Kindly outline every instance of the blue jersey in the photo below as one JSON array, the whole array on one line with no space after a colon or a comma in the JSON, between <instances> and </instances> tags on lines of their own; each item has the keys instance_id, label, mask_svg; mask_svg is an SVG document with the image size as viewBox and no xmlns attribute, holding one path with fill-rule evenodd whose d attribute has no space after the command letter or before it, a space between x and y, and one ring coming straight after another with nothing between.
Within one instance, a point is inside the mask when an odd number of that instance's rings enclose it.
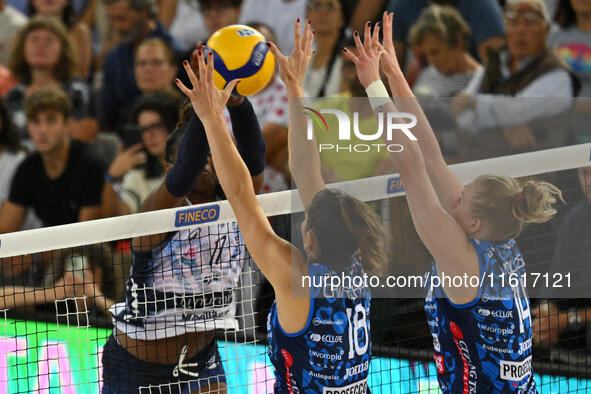
<instances>
[{"instance_id":1,"label":"blue jersey","mask_svg":"<svg viewBox=\"0 0 591 394\"><path fill-rule=\"evenodd\" d=\"M440 287L431 287L426 299L425 306L428 322L433 338L438 378L443 393L537 393L532 368L532 330L529 300L521 279L525 272L525 264L514 240L498 243L470 240L479 257L480 277L483 278L477 298L470 303L458 305L451 302Z\"/></svg>"},{"instance_id":2,"label":"blue jersey","mask_svg":"<svg viewBox=\"0 0 591 394\"><path fill-rule=\"evenodd\" d=\"M312 287L308 320L305 327L300 332L289 334L283 331L278 319L276 304L273 304L268 317L269 357L275 369L275 393L287 393L362 394L368 392L367 381L371 353L370 334L370 290L364 287L358 288L352 287L335 289L331 291L329 287L321 288ZM319 277L332 274L328 267L318 264L310 264L309 269L310 277ZM348 275L363 275L363 270L359 262L354 262Z\"/></svg>"}]
</instances>

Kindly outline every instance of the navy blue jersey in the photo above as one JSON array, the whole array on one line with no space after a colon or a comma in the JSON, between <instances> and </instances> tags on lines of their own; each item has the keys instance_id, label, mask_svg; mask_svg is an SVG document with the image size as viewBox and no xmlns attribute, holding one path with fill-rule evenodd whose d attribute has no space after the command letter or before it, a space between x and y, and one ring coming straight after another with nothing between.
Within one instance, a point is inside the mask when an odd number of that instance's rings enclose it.
<instances>
[{"instance_id":1,"label":"navy blue jersey","mask_svg":"<svg viewBox=\"0 0 591 394\"><path fill-rule=\"evenodd\" d=\"M268 317L269 357L275 369L275 393L287 393L361 394L367 392L367 380L371 354L370 331L370 290L364 287L359 288L353 287L334 289L312 287L308 320L305 327L297 333L288 334L281 327L278 319L276 304L273 304ZM327 266L312 263L309 267L309 277L321 277L332 273ZM348 275L364 275L363 270L359 262L354 262Z\"/></svg>"},{"instance_id":2,"label":"navy blue jersey","mask_svg":"<svg viewBox=\"0 0 591 394\"><path fill-rule=\"evenodd\" d=\"M484 278L476 299L467 304L457 305L451 302L440 287L431 287L426 299L425 306L428 322L433 338L438 378L443 393L537 393L532 368L532 330L529 300L523 283L520 278L525 274L525 264L514 240L498 243L470 240L479 257L480 277Z\"/></svg>"}]
</instances>

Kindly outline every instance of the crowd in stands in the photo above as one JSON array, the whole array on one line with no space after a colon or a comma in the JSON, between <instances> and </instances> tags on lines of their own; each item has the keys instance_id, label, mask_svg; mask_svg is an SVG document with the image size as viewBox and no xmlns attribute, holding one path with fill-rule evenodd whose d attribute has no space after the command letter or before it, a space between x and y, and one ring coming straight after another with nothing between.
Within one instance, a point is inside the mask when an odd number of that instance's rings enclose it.
<instances>
[{"instance_id":1,"label":"crowd in stands","mask_svg":"<svg viewBox=\"0 0 591 394\"><path fill-rule=\"evenodd\" d=\"M591 71L591 1L583 0L220 0L0 0L0 234L139 212L142 202L160 185L166 171L165 143L178 121L183 100L173 82L176 77L185 80L181 65L211 33L227 25L239 23L253 26L288 54L293 46L293 20L308 18L315 33L315 51L303 83L308 95L346 111L360 113L360 129L374 129L375 118L348 98L366 96L341 48L351 47L353 31L361 31L366 21L377 21L384 9L395 12L394 40L399 60L417 96L425 100L425 109L455 126L448 135L436 128L448 160L467 161L591 141ZM285 86L276 74L264 90L250 98L267 144L264 193L288 189L291 182L287 162L288 101ZM579 170L581 202L568 206L553 226L557 238L553 265L568 259L580 270L590 257L591 199L591 168ZM364 155L362 164L334 154L322 156L326 183L395 172L386 154ZM47 274L28 274L46 271L48 263L41 256L29 258L20 268L6 269L14 260L2 259L0 277L4 286L44 287L76 281L66 273L47 281ZM543 341L558 341L568 324L584 327L591 315L564 309L559 303L547 302L537 316L549 316L551 310L563 311ZM100 260L87 265L96 279L116 275L102 271ZM112 298L120 297L116 287L100 289Z\"/></svg>"}]
</instances>

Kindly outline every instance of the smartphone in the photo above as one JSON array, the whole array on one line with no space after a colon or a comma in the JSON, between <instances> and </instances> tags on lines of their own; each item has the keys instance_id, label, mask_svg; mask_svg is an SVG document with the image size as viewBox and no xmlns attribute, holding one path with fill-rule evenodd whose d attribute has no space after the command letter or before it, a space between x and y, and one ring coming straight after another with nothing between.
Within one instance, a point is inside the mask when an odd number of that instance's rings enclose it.
<instances>
[{"instance_id":1,"label":"smartphone","mask_svg":"<svg viewBox=\"0 0 591 394\"><path fill-rule=\"evenodd\" d=\"M128 124L123 129L121 135L121 139L125 148L128 148L134 145L142 143L141 134L141 129L138 125Z\"/></svg>"}]
</instances>

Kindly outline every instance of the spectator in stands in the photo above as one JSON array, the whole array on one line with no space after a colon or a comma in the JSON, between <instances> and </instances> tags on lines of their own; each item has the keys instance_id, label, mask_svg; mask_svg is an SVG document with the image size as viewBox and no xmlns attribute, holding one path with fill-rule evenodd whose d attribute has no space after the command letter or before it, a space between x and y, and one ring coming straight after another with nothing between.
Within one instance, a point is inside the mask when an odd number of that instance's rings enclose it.
<instances>
[{"instance_id":1,"label":"spectator in stands","mask_svg":"<svg viewBox=\"0 0 591 394\"><path fill-rule=\"evenodd\" d=\"M586 198L570 208L563 218L557 240L553 264L549 274L553 279L555 273L570 274L570 285L562 295L572 297L583 298L579 300L555 300L543 303L533 312L534 341L540 346L550 346L564 340L585 341L585 331L589 329L591 321L591 310L590 273L589 262L591 258L591 246L589 242L591 238L591 167L584 167L577 170L580 185ZM582 344L578 343L576 347L580 349ZM588 341L587 348L591 345Z\"/></svg>"},{"instance_id":2,"label":"spectator in stands","mask_svg":"<svg viewBox=\"0 0 591 394\"><path fill-rule=\"evenodd\" d=\"M74 44L77 55L77 65L76 76L84 79L89 75L92 57L92 39L89 27L82 21L78 21L74 12L73 0L63 0L59 1L45 0L30 0L28 8L28 15L32 16L37 14L55 17L62 21L69 31L70 38Z\"/></svg>"},{"instance_id":3,"label":"spectator in stands","mask_svg":"<svg viewBox=\"0 0 591 394\"><path fill-rule=\"evenodd\" d=\"M156 17L156 0L102 0L106 7L110 22L120 40L107 54L102 68L103 78L103 85L101 95L101 122L104 128L115 131L117 125L125 123L121 109L139 97L141 93L136 83L134 75L135 55L134 49L146 38L159 38L176 51L177 47L172 38Z\"/></svg>"},{"instance_id":4,"label":"spectator in stands","mask_svg":"<svg viewBox=\"0 0 591 394\"><path fill-rule=\"evenodd\" d=\"M240 15L241 7L243 0L198 0L200 5L204 20L206 26L210 35L222 27L236 23Z\"/></svg>"},{"instance_id":5,"label":"spectator in stands","mask_svg":"<svg viewBox=\"0 0 591 394\"><path fill-rule=\"evenodd\" d=\"M548 127L548 119L563 113L569 109L580 85L578 79L547 45L546 41L549 30L549 19L545 3L541 0L511 0L506 4L505 17L507 29L507 47L491 55L485 70L478 71L463 94L454 101L453 112L459 115L457 119L462 128L477 133L471 144L465 145L472 153L487 156L494 156L534 149L556 147L564 142L566 133L564 125L554 130ZM544 119L545 128L534 130L531 122Z\"/></svg>"},{"instance_id":6,"label":"spectator in stands","mask_svg":"<svg viewBox=\"0 0 591 394\"><path fill-rule=\"evenodd\" d=\"M177 73L176 55L173 51L162 39L156 38L150 38L141 42L137 48L134 61L134 73L138 88L143 93L159 90L173 90L172 84Z\"/></svg>"},{"instance_id":7,"label":"spectator in stands","mask_svg":"<svg viewBox=\"0 0 591 394\"><path fill-rule=\"evenodd\" d=\"M290 54L293 49L294 26L293 21L299 18L303 21L306 15L306 0L245 0L242 6L241 13L239 20L240 24L247 24L255 21L267 25L270 29L276 33L276 42L282 52Z\"/></svg>"},{"instance_id":8,"label":"spectator in stands","mask_svg":"<svg viewBox=\"0 0 591 394\"><path fill-rule=\"evenodd\" d=\"M394 42L396 49L396 53L402 55L397 58L403 68L406 64L406 53L410 28L418 18L422 10L432 3L443 5L449 5L455 7L470 27L472 34L472 39L467 48L475 58L483 62L487 59L487 48L497 49L504 44L504 31L501 10L496 0L482 0L478 1L468 0L390 0L387 7L388 11L396 14L396 22L393 27Z\"/></svg>"},{"instance_id":9,"label":"spectator in stands","mask_svg":"<svg viewBox=\"0 0 591 394\"><path fill-rule=\"evenodd\" d=\"M574 143L581 143L591 142L591 132L588 126L591 119L591 2L578 0L561 0L556 11L554 20L560 28L549 37L549 43L555 50L558 56L567 63L580 79L582 83L580 94L581 98L577 101L576 116L573 123L574 131Z\"/></svg>"},{"instance_id":10,"label":"spectator in stands","mask_svg":"<svg viewBox=\"0 0 591 394\"><path fill-rule=\"evenodd\" d=\"M8 193L13 175L20 162L25 158L25 151L20 142L19 135L13 130L8 112L6 106L2 100L0 100L0 207L5 199L8 197Z\"/></svg>"},{"instance_id":11,"label":"spectator in stands","mask_svg":"<svg viewBox=\"0 0 591 394\"><path fill-rule=\"evenodd\" d=\"M340 50L345 38L345 33L352 9L352 2L345 0L310 0L307 5L307 16L315 33L315 42L316 48L304 77L303 84L305 90L310 97L321 97L334 95L341 92L341 80L342 60Z\"/></svg>"},{"instance_id":12,"label":"spectator in stands","mask_svg":"<svg viewBox=\"0 0 591 394\"><path fill-rule=\"evenodd\" d=\"M11 6L6 4L6 0L0 0L0 65L6 65L7 63L10 50L10 46L13 39L16 34L21 28L27 24L28 18L23 14Z\"/></svg>"},{"instance_id":13,"label":"spectator in stands","mask_svg":"<svg viewBox=\"0 0 591 394\"><path fill-rule=\"evenodd\" d=\"M166 166L165 157L165 151L167 138L174 130L179 118L179 109L182 103L182 99L176 92L164 91L154 91L143 96L137 101L132 111L131 122L139 129L128 129L127 132L138 133L142 142L129 147L118 155L109 168L106 179L110 182L105 187L103 197L106 217L139 212L139 208L147 196L157 188L162 182Z\"/></svg>"},{"instance_id":14,"label":"spectator in stands","mask_svg":"<svg viewBox=\"0 0 591 394\"><path fill-rule=\"evenodd\" d=\"M101 196L104 178L104 170L88 152L87 145L71 138L68 125L71 120L71 104L67 94L58 88L49 87L37 90L26 101L25 110L28 122L29 133L35 146L35 152L29 155L19 166L13 178L8 199L4 203L0 212L0 233L18 231L22 226L27 208L32 207L44 226L51 226L101 218Z\"/></svg>"},{"instance_id":15,"label":"spectator in stands","mask_svg":"<svg viewBox=\"0 0 591 394\"><path fill-rule=\"evenodd\" d=\"M470 42L470 28L458 12L453 7L434 5L423 10L417 21L410 30L409 41L413 47L418 47L420 51L425 57L429 65L422 69L412 90L418 96L452 97L464 90L474 74L481 66L468 52L468 46Z\"/></svg>"},{"instance_id":16,"label":"spectator in stands","mask_svg":"<svg viewBox=\"0 0 591 394\"><path fill-rule=\"evenodd\" d=\"M98 131L98 123L93 117L93 101L90 89L86 82L74 78L76 66L76 55L74 47L63 24L58 20L52 17L38 15L32 18L25 28L17 35L9 62L10 69L13 75L20 83L6 95L6 102L12 117L13 123L22 136L26 136L27 122L24 108L26 98L41 88L46 87L61 87L68 93L72 106L72 122L68 125L72 130L72 136L77 139L88 142L93 142Z\"/></svg>"},{"instance_id":17,"label":"spectator in stands","mask_svg":"<svg viewBox=\"0 0 591 394\"><path fill-rule=\"evenodd\" d=\"M203 14L198 1L194 0L165 0L160 2L159 11L159 17L172 36L176 40L182 45L183 49L188 51L193 49L196 42L200 40L206 40L209 34L208 30L205 24Z\"/></svg>"}]
</instances>

